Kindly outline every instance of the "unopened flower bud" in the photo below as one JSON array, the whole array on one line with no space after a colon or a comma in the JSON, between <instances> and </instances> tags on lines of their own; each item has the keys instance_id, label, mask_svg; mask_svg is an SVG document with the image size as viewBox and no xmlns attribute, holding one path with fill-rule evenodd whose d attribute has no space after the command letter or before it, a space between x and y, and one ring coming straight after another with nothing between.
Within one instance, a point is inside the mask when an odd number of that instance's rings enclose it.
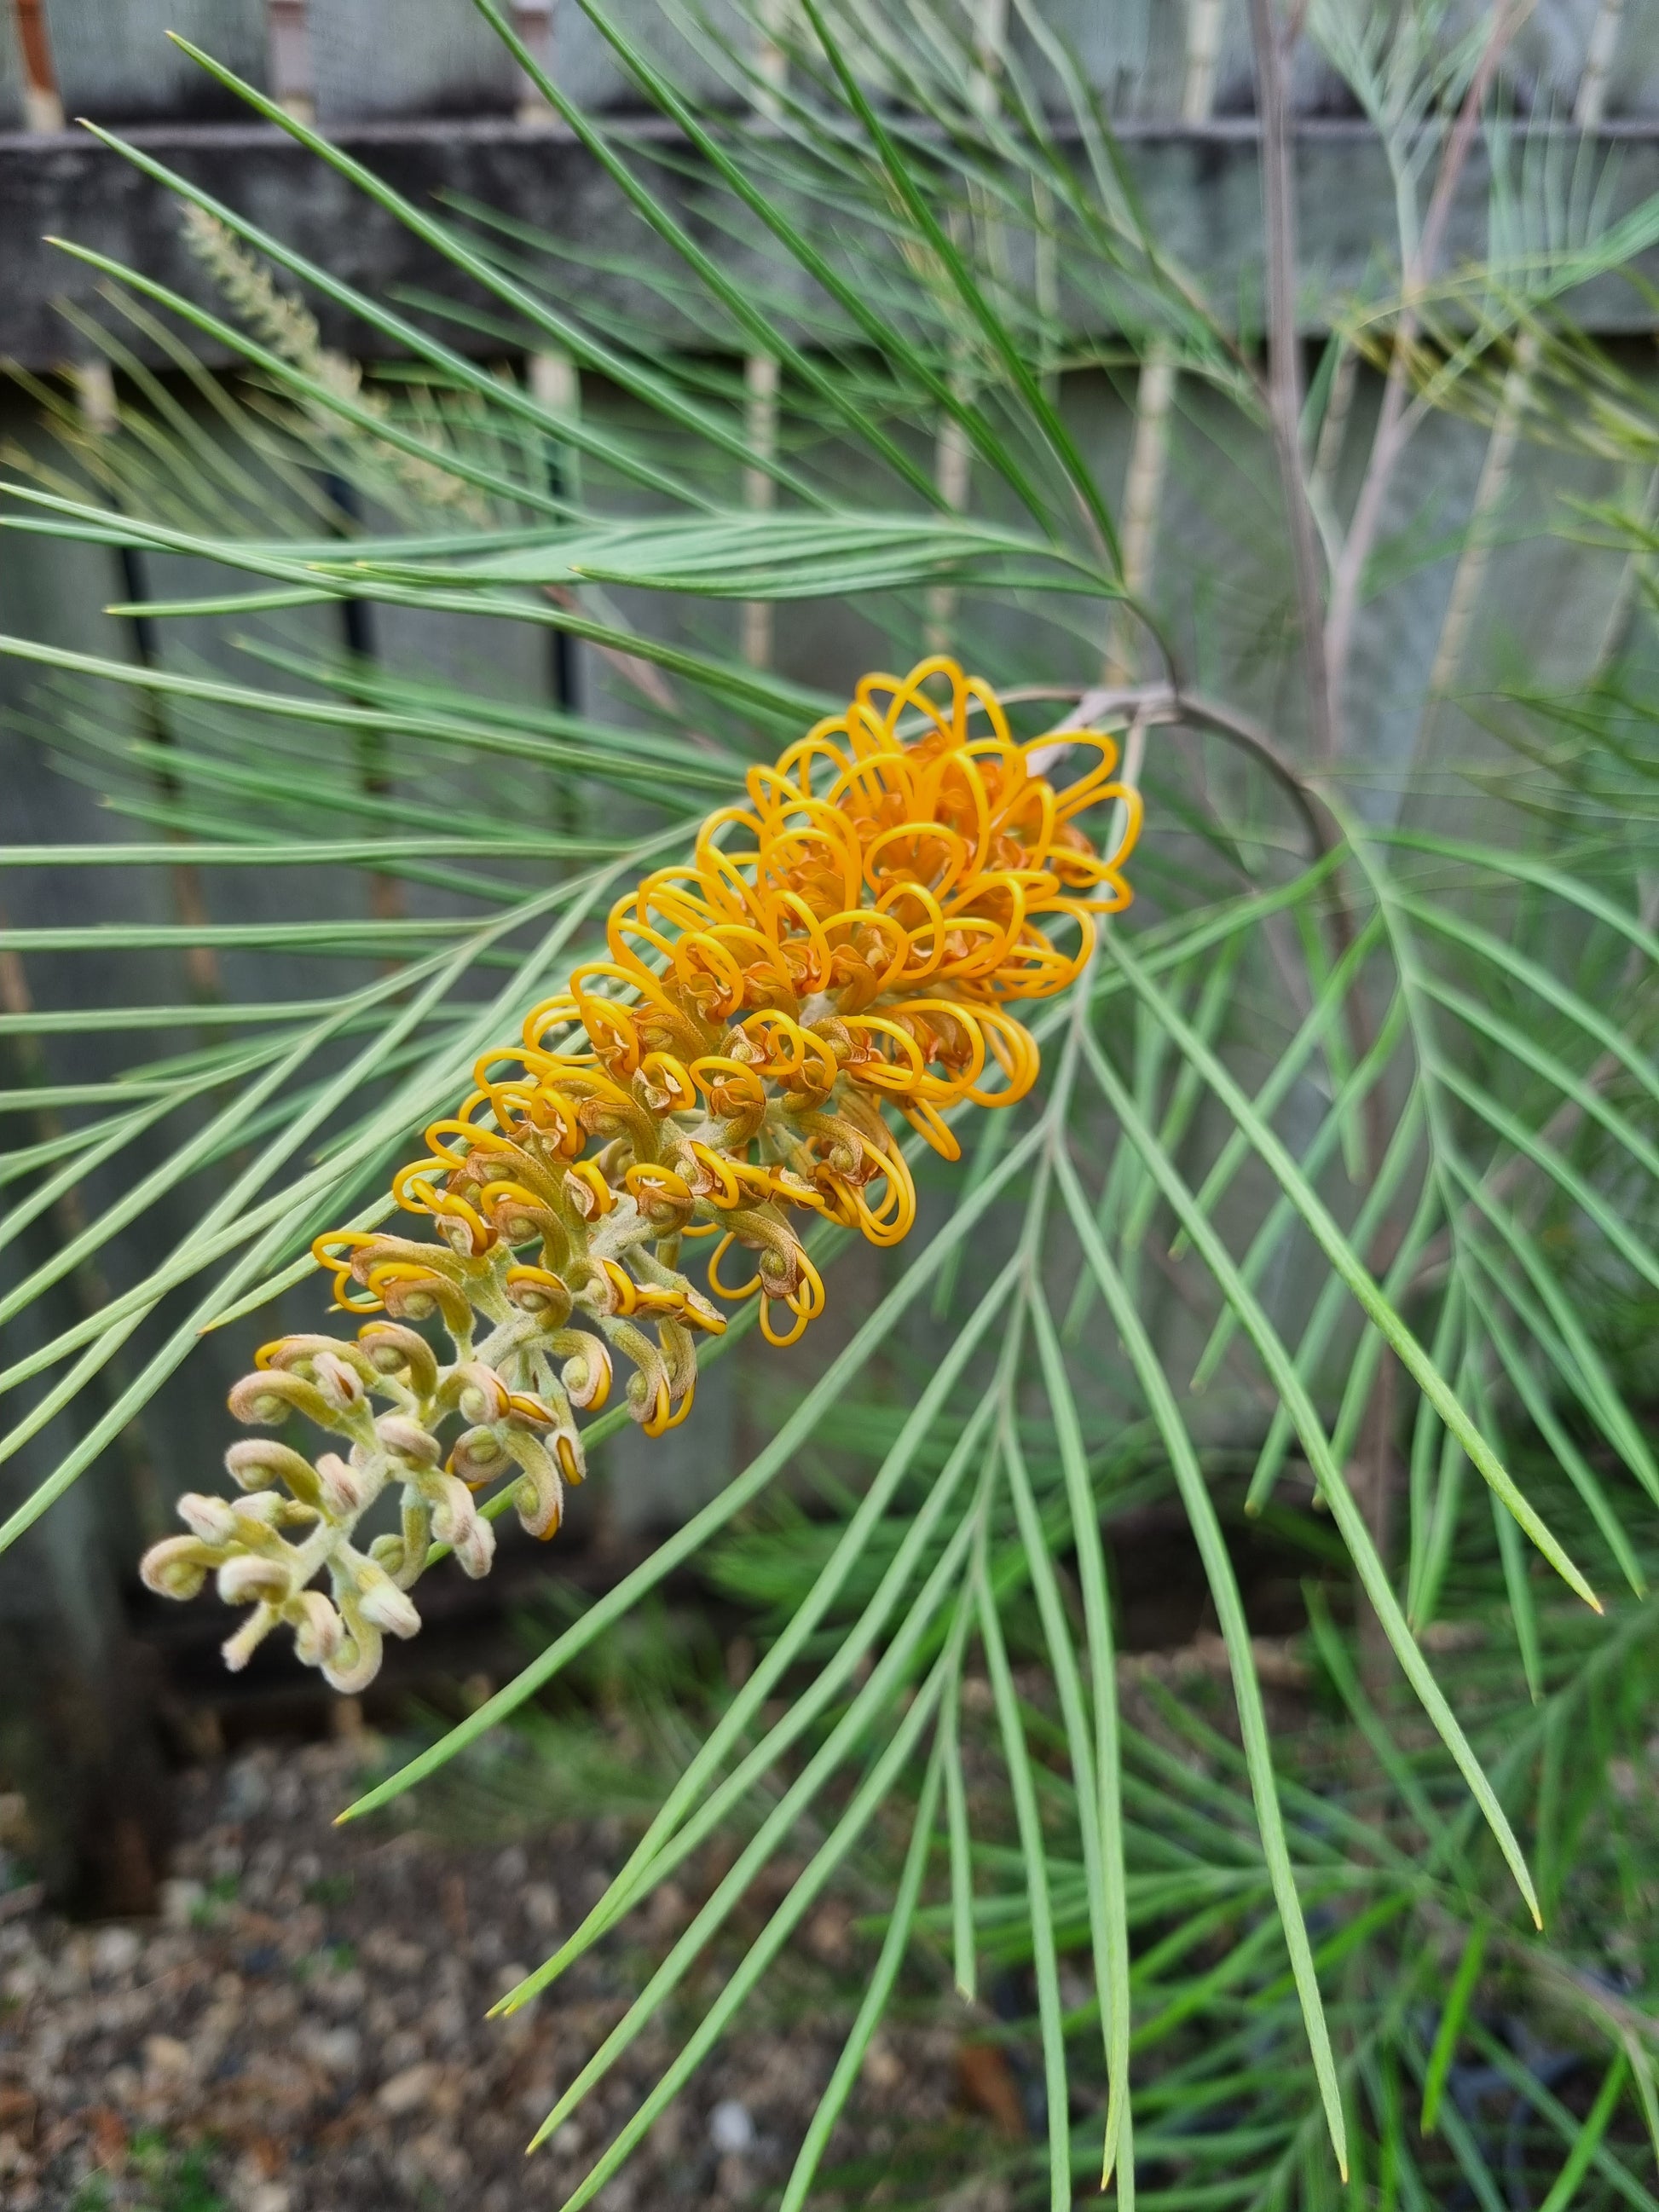
<instances>
[{"instance_id":1,"label":"unopened flower bud","mask_svg":"<svg viewBox=\"0 0 1659 2212\"><path fill-rule=\"evenodd\" d=\"M535 1431L544 1431L559 1424L562 1418L562 1413L538 1393L515 1390L510 1395L508 1417L514 1425L527 1427Z\"/></svg>"},{"instance_id":2,"label":"unopened flower bud","mask_svg":"<svg viewBox=\"0 0 1659 2212\"><path fill-rule=\"evenodd\" d=\"M459 1370L456 1378L459 1387L456 1401L460 1413L471 1422L478 1423L501 1420L507 1417L509 1394L500 1376L491 1369L474 1361Z\"/></svg>"},{"instance_id":3,"label":"unopened flower bud","mask_svg":"<svg viewBox=\"0 0 1659 2212\"><path fill-rule=\"evenodd\" d=\"M319 1455L316 1466L320 1502L331 1518L340 1521L351 1521L364 1510L372 1497L372 1486L362 1471L347 1464L337 1454L327 1453Z\"/></svg>"},{"instance_id":4,"label":"unopened flower bud","mask_svg":"<svg viewBox=\"0 0 1659 2212\"><path fill-rule=\"evenodd\" d=\"M342 1413L353 1412L366 1402L366 1389L362 1380L351 1365L332 1351L317 1353L313 1367L316 1387L327 1402Z\"/></svg>"},{"instance_id":5,"label":"unopened flower bud","mask_svg":"<svg viewBox=\"0 0 1659 2212\"><path fill-rule=\"evenodd\" d=\"M601 1339L586 1332L577 1334L579 1347L561 1369L561 1382L571 1403L582 1410L600 1410L606 1403L612 1386L613 1366L608 1348Z\"/></svg>"},{"instance_id":6,"label":"unopened flower bud","mask_svg":"<svg viewBox=\"0 0 1659 2212\"><path fill-rule=\"evenodd\" d=\"M428 1497L434 1506L433 1531L437 1540L450 1546L462 1568L470 1578L478 1579L489 1572L495 1552L495 1528L479 1515L471 1492L463 1482L452 1476L435 1475L422 1485L422 1495Z\"/></svg>"},{"instance_id":7,"label":"unopened flower bud","mask_svg":"<svg viewBox=\"0 0 1659 2212\"><path fill-rule=\"evenodd\" d=\"M426 1466L435 1466L442 1456L442 1445L416 1422L401 1414L382 1415L376 1422L376 1432L382 1447L402 1458Z\"/></svg>"},{"instance_id":8,"label":"unopened flower bud","mask_svg":"<svg viewBox=\"0 0 1659 2212\"><path fill-rule=\"evenodd\" d=\"M225 1562L218 1570L216 1586L222 1601L229 1604L280 1603L290 1595L290 1574L280 1561L244 1553Z\"/></svg>"},{"instance_id":9,"label":"unopened flower bud","mask_svg":"<svg viewBox=\"0 0 1659 2212\"><path fill-rule=\"evenodd\" d=\"M378 1372L386 1376L404 1375L409 1386L422 1398L428 1397L438 1385L438 1364L430 1346L416 1331L393 1322L374 1321L364 1325L359 1338L364 1353Z\"/></svg>"},{"instance_id":10,"label":"unopened flower bud","mask_svg":"<svg viewBox=\"0 0 1659 2212\"><path fill-rule=\"evenodd\" d=\"M378 1674L381 1662L383 1644L380 1629L360 1615L356 1631L343 1635L335 1655L322 1662L320 1670L325 1681L335 1690L347 1695L356 1695L368 1687Z\"/></svg>"},{"instance_id":11,"label":"unopened flower bud","mask_svg":"<svg viewBox=\"0 0 1659 2212\"><path fill-rule=\"evenodd\" d=\"M365 1560L356 1570L358 1607L364 1619L383 1631L405 1639L413 1636L420 1630L420 1617L412 1601L374 1562Z\"/></svg>"},{"instance_id":12,"label":"unopened flower bud","mask_svg":"<svg viewBox=\"0 0 1659 2212\"><path fill-rule=\"evenodd\" d=\"M476 1486L489 1483L505 1473L513 1463L493 1430L482 1426L465 1431L453 1445L448 1463L453 1473L465 1482Z\"/></svg>"},{"instance_id":13,"label":"unopened flower bud","mask_svg":"<svg viewBox=\"0 0 1659 2212\"><path fill-rule=\"evenodd\" d=\"M294 1412L298 1410L322 1427L338 1427L340 1409L313 1384L299 1376L281 1370L258 1371L240 1379L232 1389L228 1401L233 1417L247 1425L278 1425Z\"/></svg>"},{"instance_id":14,"label":"unopened flower bud","mask_svg":"<svg viewBox=\"0 0 1659 2212\"><path fill-rule=\"evenodd\" d=\"M155 1594L179 1600L189 1600L200 1593L209 1567L217 1564L215 1554L195 1536L176 1536L160 1540L145 1551L140 1564L141 1579Z\"/></svg>"},{"instance_id":15,"label":"unopened flower bud","mask_svg":"<svg viewBox=\"0 0 1659 2212\"><path fill-rule=\"evenodd\" d=\"M388 1532L375 1537L369 1546L369 1555L373 1561L403 1588L411 1577L407 1575L408 1551L403 1534ZM416 1562L417 1566L423 1563L425 1547L422 1546L422 1559Z\"/></svg>"},{"instance_id":16,"label":"unopened flower bud","mask_svg":"<svg viewBox=\"0 0 1659 2212\"><path fill-rule=\"evenodd\" d=\"M196 1493L181 1494L177 1502L177 1513L198 1538L209 1544L225 1545L236 1540L236 1512L227 1499Z\"/></svg>"},{"instance_id":17,"label":"unopened flower bud","mask_svg":"<svg viewBox=\"0 0 1659 2212\"><path fill-rule=\"evenodd\" d=\"M257 1543L262 1532L280 1526L294 1510L293 1503L278 1492L269 1491L252 1493L234 1502L232 1509L236 1524L236 1535L239 1540Z\"/></svg>"},{"instance_id":18,"label":"unopened flower bud","mask_svg":"<svg viewBox=\"0 0 1659 2212\"><path fill-rule=\"evenodd\" d=\"M293 1495L306 1504L316 1504L319 1486L313 1466L300 1453L272 1438L248 1438L233 1443L225 1454L225 1466L243 1491L263 1491L279 1482L285 1484Z\"/></svg>"},{"instance_id":19,"label":"unopened flower bud","mask_svg":"<svg viewBox=\"0 0 1659 2212\"><path fill-rule=\"evenodd\" d=\"M345 1630L338 1613L322 1591L307 1590L297 1593L286 1609L295 1627L295 1650L302 1665L320 1667L331 1660L341 1646Z\"/></svg>"},{"instance_id":20,"label":"unopened flower bud","mask_svg":"<svg viewBox=\"0 0 1659 2212\"><path fill-rule=\"evenodd\" d=\"M548 1540L557 1532L563 1515L563 1485L556 1462L543 1443L528 1434L520 1433L512 1439L512 1455L524 1473L512 1492L514 1506L526 1531L540 1540Z\"/></svg>"},{"instance_id":21,"label":"unopened flower bud","mask_svg":"<svg viewBox=\"0 0 1659 2212\"><path fill-rule=\"evenodd\" d=\"M293 1334L263 1348L258 1356L257 1365L264 1369L296 1373L305 1380L318 1380L319 1361L325 1361L333 1368L343 1362L353 1369L365 1383L370 1379L370 1364L366 1353L356 1345L316 1333Z\"/></svg>"}]
</instances>

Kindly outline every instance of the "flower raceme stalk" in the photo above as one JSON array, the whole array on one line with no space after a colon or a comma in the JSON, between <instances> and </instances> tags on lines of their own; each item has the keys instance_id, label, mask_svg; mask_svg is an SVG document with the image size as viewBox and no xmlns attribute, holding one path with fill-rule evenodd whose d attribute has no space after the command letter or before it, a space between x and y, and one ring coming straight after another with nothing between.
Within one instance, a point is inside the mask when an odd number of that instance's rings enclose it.
<instances>
[{"instance_id":1,"label":"flower raceme stalk","mask_svg":"<svg viewBox=\"0 0 1659 2212\"><path fill-rule=\"evenodd\" d=\"M717 1300L757 1298L768 1340L793 1344L824 1306L824 1289L797 1226L820 1217L894 1245L915 1222L915 1189L885 1109L891 1106L945 1158L960 1157L945 1113L963 1103L1006 1108L1026 1096L1038 1073L1038 1049L1006 1002L1054 995L1078 976L1093 945L1094 915L1128 904L1122 870L1140 828L1139 793L1111 781L1118 749L1103 732L1066 732L1097 757L1079 779L1057 793L1018 743L994 691L941 655L897 678L867 676L848 708L747 776L747 799L708 817L690 866L655 870L610 913L606 952L526 1017L520 1041L484 1054L465 1104L426 1131L427 1152L394 1178L397 1203L430 1228L425 1238L347 1230L316 1240L342 1312L362 1317L356 1339L298 1334L266 1346L228 1401L238 1421L269 1429L300 1414L342 1441L313 1458L270 1437L234 1443L226 1460L240 1496L181 1498L188 1534L155 1544L142 1564L149 1587L185 1599L213 1572L222 1599L252 1609L224 1652L235 1668L279 1623L293 1629L298 1657L347 1692L374 1679L386 1635L412 1636L420 1622L409 1593L435 1540L474 1577L489 1571L495 1537L473 1493L505 1477L524 1528L550 1538L585 1466L575 1413L604 1407L623 1354L629 1413L653 1437L685 1419L697 1379L696 1337L727 1327ZM401 1529L356 1546L357 1524L389 1486L401 1493ZM1121 809L1116 849L1098 856L1075 817L1112 801ZM681 1269L683 1246L708 1237L706 1293ZM437 1320L452 1342L446 1362L416 1326Z\"/></svg>"}]
</instances>

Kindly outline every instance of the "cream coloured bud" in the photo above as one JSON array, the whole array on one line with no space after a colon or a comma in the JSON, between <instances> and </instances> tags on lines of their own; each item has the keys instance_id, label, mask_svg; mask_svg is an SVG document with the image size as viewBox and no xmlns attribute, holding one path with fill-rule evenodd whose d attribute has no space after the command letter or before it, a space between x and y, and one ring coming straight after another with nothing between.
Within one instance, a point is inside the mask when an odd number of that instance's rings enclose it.
<instances>
[{"instance_id":1,"label":"cream coloured bud","mask_svg":"<svg viewBox=\"0 0 1659 2212\"><path fill-rule=\"evenodd\" d=\"M516 1433L512 1441L513 1455L524 1472L512 1491L513 1504L526 1532L543 1541L551 1538L562 1522L563 1486L557 1465L545 1446L533 1436Z\"/></svg>"},{"instance_id":2,"label":"cream coloured bud","mask_svg":"<svg viewBox=\"0 0 1659 2212\"><path fill-rule=\"evenodd\" d=\"M376 1433L383 1449L423 1466L436 1466L442 1455L442 1445L415 1420L396 1413L381 1416L376 1424Z\"/></svg>"},{"instance_id":3,"label":"cream coloured bud","mask_svg":"<svg viewBox=\"0 0 1659 2212\"><path fill-rule=\"evenodd\" d=\"M236 1526L236 1535L240 1540L257 1542L262 1531L278 1526L293 1509L290 1501L276 1492L260 1492L231 1502L231 1510Z\"/></svg>"},{"instance_id":4,"label":"cream coloured bud","mask_svg":"<svg viewBox=\"0 0 1659 2212\"><path fill-rule=\"evenodd\" d=\"M335 1656L321 1663L322 1678L335 1690L349 1695L360 1693L376 1678L381 1663L383 1644L380 1629L366 1620L362 1620L355 1635L345 1635Z\"/></svg>"},{"instance_id":5,"label":"cream coloured bud","mask_svg":"<svg viewBox=\"0 0 1659 2212\"><path fill-rule=\"evenodd\" d=\"M345 1633L343 1621L329 1599L320 1591L309 1589L297 1593L287 1609L295 1630L295 1650L302 1665L319 1667L331 1661L340 1650Z\"/></svg>"},{"instance_id":6,"label":"cream coloured bud","mask_svg":"<svg viewBox=\"0 0 1659 2212\"><path fill-rule=\"evenodd\" d=\"M512 1395L509 1417L514 1424L539 1432L560 1425L564 1418L563 1413L537 1392L516 1391Z\"/></svg>"},{"instance_id":7,"label":"cream coloured bud","mask_svg":"<svg viewBox=\"0 0 1659 2212\"><path fill-rule=\"evenodd\" d=\"M440 1214L434 1218L433 1225L437 1236L463 1261L478 1256L475 1249L475 1233L472 1224L464 1218L452 1214Z\"/></svg>"},{"instance_id":8,"label":"cream coloured bud","mask_svg":"<svg viewBox=\"0 0 1659 2212\"><path fill-rule=\"evenodd\" d=\"M421 1492L434 1506L433 1532L437 1540L451 1547L459 1565L470 1578L479 1579L490 1571L496 1543L493 1527L479 1515L471 1494L464 1483L452 1476L428 1477Z\"/></svg>"},{"instance_id":9,"label":"cream coloured bud","mask_svg":"<svg viewBox=\"0 0 1659 2212\"><path fill-rule=\"evenodd\" d=\"M412 1601L373 1561L363 1561L356 1569L358 1606L363 1619L385 1632L406 1639L418 1632L422 1622Z\"/></svg>"},{"instance_id":10,"label":"cream coloured bud","mask_svg":"<svg viewBox=\"0 0 1659 2212\"><path fill-rule=\"evenodd\" d=\"M402 1376L409 1387L424 1398L438 1387L437 1362L429 1345L416 1332L395 1322L377 1320L364 1326L360 1339L363 1352L378 1373L386 1376Z\"/></svg>"},{"instance_id":11,"label":"cream coloured bud","mask_svg":"<svg viewBox=\"0 0 1659 2212\"><path fill-rule=\"evenodd\" d=\"M313 1377L316 1387L325 1400L339 1412L350 1413L368 1402L365 1384L355 1368L333 1351L318 1352L313 1361Z\"/></svg>"},{"instance_id":12,"label":"cream coloured bud","mask_svg":"<svg viewBox=\"0 0 1659 2212\"><path fill-rule=\"evenodd\" d=\"M369 1557L401 1587L404 1584L407 1549L403 1534L388 1532L374 1538L369 1547ZM426 1547L422 1543L419 1565L423 1565Z\"/></svg>"},{"instance_id":13,"label":"cream coloured bud","mask_svg":"<svg viewBox=\"0 0 1659 2212\"><path fill-rule=\"evenodd\" d=\"M324 1510L333 1520L349 1521L362 1511L373 1495L372 1485L362 1471L350 1466L337 1454L326 1453L319 1455L316 1466L319 1498Z\"/></svg>"},{"instance_id":14,"label":"cream coloured bud","mask_svg":"<svg viewBox=\"0 0 1659 2212\"><path fill-rule=\"evenodd\" d=\"M279 1482L285 1484L293 1495L305 1503L315 1504L318 1496L317 1480L312 1465L296 1451L272 1438L247 1438L233 1443L225 1454L225 1467L241 1489L250 1492L267 1490Z\"/></svg>"},{"instance_id":15,"label":"cream coloured bud","mask_svg":"<svg viewBox=\"0 0 1659 2212\"><path fill-rule=\"evenodd\" d=\"M173 1536L154 1544L144 1553L140 1563L140 1576L146 1587L157 1594L180 1601L195 1597L203 1588L208 1568L218 1564L216 1554L195 1536Z\"/></svg>"},{"instance_id":16,"label":"cream coloured bud","mask_svg":"<svg viewBox=\"0 0 1659 2212\"><path fill-rule=\"evenodd\" d=\"M228 1403L234 1418L246 1425L277 1426L294 1412L300 1412L322 1427L339 1425L339 1407L312 1382L297 1375L279 1371L259 1371L240 1379L228 1394Z\"/></svg>"},{"instance_id":17,"label":"cream coloured bud","mask_svg":"<svg viewBox=\"0 0 1659 2212\"><path fill-rule=\"evenodd\" d=\"M236 1512L228 1499L189 1492L178 1498L176 1508L179 1517L198 1538L208 1544L223 1546L237 1540Z\"/></svg>"},{"instance_id":18,"label":"cream coloured bud","mask_svg":"<svg viewBox=\"0 0 1659 2212\"><path fill-rule=\"evenodd\" d=\"M373 1379L372 1364L364 1348L348 1341L318 1333L292 1334L269 1346L260 1354L260 1364L267 1368L295 1372L307 1377L314 1376L318 1358L324 1356L349 1364L366 1382Z\"/></svg>"},{"instance_id":19,"label":"cream coloured bud","mask_svg":"<svg viewBox=\"0 0 1659 2212\"><path fill-rule=\"evenodd\" d=\"M228 1604L282 1603L290 1594L290 1573L281 1561L244 1553L225 1562L219 1569L215 1582L221 1600Z\"/></svg>"},{"instance_id":20,"label":"cream coloured bud","mask_svg":"<svg viewBox=\"0 0 1659 2212\"><path fill-rule=\"evenodd\" d=\"M480 1426L465 1431L456 1441L450 1454L450 1466L463 1481L477 1486L490 1481L507 1471L512 1462L500 1440L489 1427Z\"/></svg>"},{"instance_id":21,"label":"cream coloured bud","mask_svg":"<svg viewBox=\"0 0 1659 2212\"><path fill-rule=\"evenodd\" d=\"M457 1404L463 1416L471 1422L478 1424L503 1419L509 1411L509 1395L501 1377L491 1369L476 1361L457 1370L456 1379L459 1385Z\"/></svg>"},{"instance_id":22,"label":"cream coloured bud","mask_svg":"<svg viewBox=\"0 0 1659 2212\"><path fill-rule=\"evenodd\" d=\"M576 1332L580 1346L561 1369L561 1382L570 1401L579 1408L595 1411L606 1402L612 1385L613 1370L609 1351L602 1340L588 1332Z\"/></svg>"}]
</instances>

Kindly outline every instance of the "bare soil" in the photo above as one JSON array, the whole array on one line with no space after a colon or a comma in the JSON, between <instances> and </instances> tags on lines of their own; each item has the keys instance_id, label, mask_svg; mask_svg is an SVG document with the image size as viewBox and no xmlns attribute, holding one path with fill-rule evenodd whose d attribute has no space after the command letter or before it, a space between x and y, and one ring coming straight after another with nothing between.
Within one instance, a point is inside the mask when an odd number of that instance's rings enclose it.
<instances>
[{"instance_id":1,"label":"bare soil","mask_svg":"<svg viewBox=\"0 0 1659 2212\"><path fill-rule=\"evenodd\" d=\"M465 1847L382 1821L331 1825L362 1785L367 1747L362 1740L254 1750L180 1777L179 1841L157 1920L73 1926L31 1905L27 1891L0 1899L0 2203L13 2212L502 2212L561 2205L653 2083L723 1978L720 1957L694 1968L681 2008L654 2021L580 2112L527 2160L530 2137L723 1869L716 1844L692 1877L659 1890L631 1936L591 1950L551 1990L507 2021L487 2021L487 2007L568 1935L622 1860L628 1838L614 1819L563 1822L527 1842ZM834 2065L872 1949L844 1903L823 1904L773 1980L597 2201L601 2211L776 2202L817 2095ZM957 2212L999 2212L1012 2200L1004 2182L982 2177L1019 2156L1020 2104L1001 2052L933 2008L924 2024L889 2027L873 2045L830 2153L830 2203L917 2202L957 2176ZM752 1899L734 1937L751 1936L793 1869L783 1868L773 1893Z\"/></svg>"}]
</instances>

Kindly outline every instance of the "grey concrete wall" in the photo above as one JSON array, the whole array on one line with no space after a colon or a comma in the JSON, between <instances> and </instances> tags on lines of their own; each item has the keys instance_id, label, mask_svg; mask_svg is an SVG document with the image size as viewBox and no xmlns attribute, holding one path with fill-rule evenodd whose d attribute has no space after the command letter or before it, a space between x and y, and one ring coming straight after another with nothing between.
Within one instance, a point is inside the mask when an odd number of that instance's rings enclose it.
<instances>
[{"instance_id":1,"label":"grey concrete wall","mask_svg":"<svg viewBox=\"0 0 1659 2212\"><path fill-rule=\"evenodd\" d=\"M417 206L433 210L447 195L502 210L595 265L581 283L591 312L617 311L665 346L708 343L677 305L678 265L670 249L645 229L592 157L563 129L476 116L443 123L343 124L332 133L344 149ZM183 241L174 199L116 153L76 132L36 138L0 136L0 236L6 240L6 286L0 292L0 355L41 368L82 350L62 314L64 302L93 307L104 276L53 243L64 236L211 307L210 289ZM225 124L135 129L133 143L343 281L393 301L420 288L480 307L484 297L397 221L272 125ZM1200 126L1126 123L1120 143L1127 176L1164 248L1210 290L1221 313L1256 315L1263 286L1258 143L1253 120L1225 118ZM1395 199L1387 158L1369 125L1352 118L1311 118L1299 128L1295 151L1304 282L1297 303L1304 331L1326 331L1344 301L1370 289L1394 234ZM1564 125L1535 125L1534 153L1553 141L1561 168L1605 180L1610 220L1659 193L1659 130L1640 120L1606 125L1586 140ZM1492 183L1486 148L1477 145L1462 173L1445 232L1448 264L1484 258ZM1622 277L1600 277L1566 302L1585 325L1608 334L1647 330L1650 295ZM650 183L696 230L702 191L681 167L652 158L673 136L653 120L629 122L626 142ZM729 253L738 276L787 300L808 297L800 275L756 246ZM317 311L329 340L368 357L396 350L395 343L323 300ZM1110 297L1069 293L1060 305L1079 336L1110 335L1115 312ZM464 350L487 351L500 341L447 323L439 334ZM1659 282L1659 246L1635 257L1631 272L1650 286ZM222 362L225 350L204 339L204 357Z\"/></svg>"}]
</instances>

